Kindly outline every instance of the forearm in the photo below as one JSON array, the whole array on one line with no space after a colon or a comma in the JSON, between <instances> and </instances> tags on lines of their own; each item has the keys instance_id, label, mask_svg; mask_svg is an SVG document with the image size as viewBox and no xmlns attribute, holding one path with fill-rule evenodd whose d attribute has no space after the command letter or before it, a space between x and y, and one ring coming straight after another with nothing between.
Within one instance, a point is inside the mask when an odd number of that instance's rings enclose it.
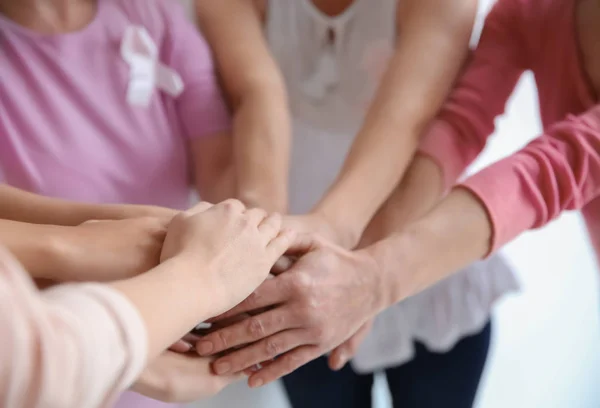
<instances>
[{"instance_id":1,"label":"forearm","mask_svg":"<svg viewBox=\"0 0 600 408\"><path fill-rule=\"evenodd\" d=\"M383 238L393 233L402 231L408 225L427 213L439 202L443 195L443 176L440 167L432 160L425 156L417 154L411 163L403 179L400 184L370 222L361 239L361 245L367 245Z\"/></svg>"},{"instance_id":2,"label":"forearm","mask_svg":"<svg viewBox=\"0 0 600 408\"><path fill-rule=\"evenodd\" d=\"M237 109L234 121L234 131L235 135L234 144L237 186L237 197L248 206L264 208L269 211L286 212L287 208L288 191L287 187L291 133L286 96L282 86L273 85L269 87L262 87L254 92L249 92L242 100Z\"/></svg>"},{"instance_id":3,"label":"forearm","mask_svg":"<svg viewBox=\"0 0 600 408\"><path fill-rule=\"evenodd\" d=\"M33 224L0 219L0 245L6 247L19 261L34 279L54 279L56 270L61 270L65 265L65 251L69 245L66 231L69 227Z\"/></svg>"},{"instance_id":4,"label":"forearm","mask_svg":"<svg viewBox=\"0 0 600 408\"><path fill-rule=\"evenodd\" d=\"M122 205L105 205L81 203L48 197L31 193L6 185L0 185L0 218L3 219L35 224L48 224L70 226L78 225L89 220L123 219L138 216L156 215L160 214L169 215L171 210L148 206Z\"/></svg>"},{"instance_id":5,"label":"forearm","mask_svg":"<svg viewBox=\"0 0 600 408\"><path fill-rule=\"evenodd\" d=\"M210 290L202 280L202 273L197 272L198 264L179 256L168 260L146 273L127 280L116 282L110 285L119 291L132 302L140 314L148 332L149 343L148 353L150 359L166 349L177 339L182 337L201 321L206 320L219 313L211 306Z\"/></svg>"},{"instance_id":6,"label":"forearm","mask_svg":"<svg viewBox=\"0 0 600 408\"><path fill-rule=\"evenodd\" d=\"M484 205L469 191L460 187L453 190L435 209L415 223L406 228L401 232L396 233L364 249L377 261L388 292L383 295L390 306L429 287L471 263L485 257L489 250L492 233L492 225Z\"/></svg>"},{"instance_id":7,"label":"forearm","mask_svg":"<svg viewBox=\"0 0 600 408\"><path fill-rule=\"evenodd\" d=\"M348 235L359 237L369 221L396 186L410 163L422 135L446 98L465 59L476 7L475 2L469 0L446 5L437 1L411 2L399 15L399 36L395 51L362 127L357 136L337 180L315 210L323 213L332 220L332 224L348 230Z\"/></svg>"}]
</instances>

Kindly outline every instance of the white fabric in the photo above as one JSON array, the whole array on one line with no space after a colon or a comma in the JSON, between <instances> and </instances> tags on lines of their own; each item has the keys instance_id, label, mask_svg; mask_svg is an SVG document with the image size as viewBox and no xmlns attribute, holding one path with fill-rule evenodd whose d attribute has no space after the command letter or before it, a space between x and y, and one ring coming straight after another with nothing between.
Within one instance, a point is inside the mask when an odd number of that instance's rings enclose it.
<instances>
[{"instance_id":1,"label":"white fabric","mask_svg":"<svg viewBox=\"0 0 600 408\"><path fill-rule=\"evenodd\" d=\"M266 31L271 50L283 73L287 86L294 120L291 170L290 175L290 201L292 213L308 212L323 195L334 180L341 167L393 51L396 33L396 14L397 0L356 0L341 16L331 18L319 12L309 0L274 0L268 2ZM401 364L413 358L413 341L422 341L430 350L447 351L462 337L480 331L488 321L494 302L506 293L518 289L518 285L510 268L501 257L496 256L487 261L476 263L426 291L392 307L377 317L372 331L352 363L357 372L369 372Z\"/></svg>"},{"instance_id":2,"label":"white fabric","mask_svg":"<svg viewBox=\"0 0 600 408\"><path fill-rule=\"evenodd\" d=\"M147 107L156 87L173 97L179 96L185 87L178 73L158 60L158 49L153 39L144 27L138 26L129 26L126 31L121 46L121 56L128 63L130 70L127 98L128 103L133 106Z\"/></svg>"}]
</instances>

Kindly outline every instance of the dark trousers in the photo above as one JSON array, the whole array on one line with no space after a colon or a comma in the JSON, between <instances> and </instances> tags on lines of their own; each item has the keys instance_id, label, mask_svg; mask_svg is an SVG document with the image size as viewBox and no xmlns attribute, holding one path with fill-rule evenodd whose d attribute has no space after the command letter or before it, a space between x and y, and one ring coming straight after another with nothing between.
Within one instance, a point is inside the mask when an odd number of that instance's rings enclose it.
<instances>
[{"instance_id":1,"label":"dark trousers","mask_svg":"<svg viewBox=\"0 0 600 408\"><path fill-rule=\"evenodd\" d=\"M491 334L491 326L489 322L480 333L461 339L450 352L442 353L429 352L420 342L415 344L415 355L414 359L400 366L384 370L392 398L394 408L472 408L480 380L487 358ZM284 378L284 385L293 408L371 408L371 392L374 378L373 374L356 374L348 364L340 372L333 372L328 368L326 358L322 357L299 369Z\"/></svg>"}]
</instances>

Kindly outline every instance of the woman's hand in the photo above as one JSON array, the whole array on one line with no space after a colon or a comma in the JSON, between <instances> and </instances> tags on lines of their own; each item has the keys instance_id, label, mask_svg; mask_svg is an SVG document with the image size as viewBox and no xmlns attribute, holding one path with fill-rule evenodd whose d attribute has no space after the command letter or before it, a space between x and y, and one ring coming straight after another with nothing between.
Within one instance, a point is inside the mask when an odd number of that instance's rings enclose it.
<instances>
[{"instance_id":1,"label":"woman's hand","mask_svg":"<svg viewBox=\"0 0 600 408\"><path fill-rule=\"evenodd\" d=\"M210 366L212 359L200 357L195 353L180 354L170 351L166 351L149 364L133 386L131 390L158 400L174 403L186 403L215 395L227 386L241 379L243 375L217 376L212 373Z\"/></svg>"},{"instance_id":2,"label":"woman's hand","mask_svg":"<svg viewBox=\"0 0 600 408\"><path fill-rule=\"evenodd\" d=\"M351 249L357 244L357 239L347 231L342 231L331 223L325 215L317 212L313 212L303 215L293 215L284 217L283 221L283 225L287 228L291 229L299 233L306 234L312 234L317 235L332 243L347 249Z\"/></svg>"},{"instance_id":3,"label":"woman's hand","mask_svg":"<svg viewBox=\"0 0 600 408\"><path fill-rule=\"evenodd\" d=\"M47 263L50 267L39 276L35 277L59 282L78 281L111 281L129 278L149 270L158 264L162 246L170 218L143 217L111 221L90 221L76 227L61 227L60 233L51 238L49 244L52 255L57 263Z\"/></svg>"},{"instance_id":4,"label":"woman's hand","mask_svg":"<svg viewBox=\"0 0 600 408\"><path fill-rule=\"evenodd\" d=\"M169 226L161 256L161 262L171 258L178 258L186 264L193 266L190 270L201 278L203 287L207 289L210 297L213 316L223 313L243 300L265 280L274 264L288 249L293 242L295 234L290 231L281 232L282 221L280 216L276 214L268 216L265 211L258 209L247 210L242 203L236 200L228 200L222 203L212 206L206 203L201 203L190 210L175 217Z\"/></svg>"}]
</instances>

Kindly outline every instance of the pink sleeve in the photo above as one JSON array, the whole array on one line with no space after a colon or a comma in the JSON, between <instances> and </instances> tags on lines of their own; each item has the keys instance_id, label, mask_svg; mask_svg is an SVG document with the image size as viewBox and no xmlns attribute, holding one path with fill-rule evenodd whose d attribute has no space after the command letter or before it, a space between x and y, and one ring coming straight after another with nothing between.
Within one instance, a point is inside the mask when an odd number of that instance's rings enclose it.
<instances>
[{"instance_id":1,"label":"pink sleeve","mask_svg":"<svg viewBox=\"0 0 600 408\"><path fill-rule=\"evenodd\" d=\"M185 85L185 89L178 99L176 108L186 137L191 138L199 138L231 129L231 121L229 111L224 99L215 70L211 49L196 27L187 18L179 1L172 1L164 3L167 16L168 34L167 44L168 48L168 64L180 74Z\"/></svg>"},{"instance_id":2,"label":"pink sleeve","mask_svg":"<svg viewBox=\"0 0 600 408\"><path fill-rule=\"evenodd\" d=\"M579 116L569 116L566 120L555 125L520 151L496 163L465 181L464 186L472 191L485 205L493 225L492 251L502 246L524 231L542 226L555 218L564 210L580 209L592 200L600 195L600 104Z\"/></svg>"},{"instance_id":3,"label":"pink sleeve","mask_svg":"<svg viewBox=\"0 0 600 408\"><path fill-rule=\"evenodd\" d=\"M104 285L94 284L60 285L50 290L38 291L28 275L8 253L0 248L0 332L2 336L0 388L0 406L15 408L43 408L47 407L82 408L108 407L119 393L125 390L136 378L144 367L147 356L147 336L145 327L137 311L122 295Z\"/></svg>"},{"instance_id":4,"label":"pink sleeve","mask_svg":"<svg viewBox=\"0 0 600 408\"><path fill-rule=\"evenodd\" d=\"M473 53L464 73L458 81L454 89L437 117L423 137L419 151L433 159L442 170L446 189L454 184L469 164L474 161L486 145L487 140L494 130L494 119L504 112L506 103L527 64L524 57L524 39L520 30L519 20L522 6L519 0L499 0L487 17L478 47Z\"/></svg>"}]
</instances>

